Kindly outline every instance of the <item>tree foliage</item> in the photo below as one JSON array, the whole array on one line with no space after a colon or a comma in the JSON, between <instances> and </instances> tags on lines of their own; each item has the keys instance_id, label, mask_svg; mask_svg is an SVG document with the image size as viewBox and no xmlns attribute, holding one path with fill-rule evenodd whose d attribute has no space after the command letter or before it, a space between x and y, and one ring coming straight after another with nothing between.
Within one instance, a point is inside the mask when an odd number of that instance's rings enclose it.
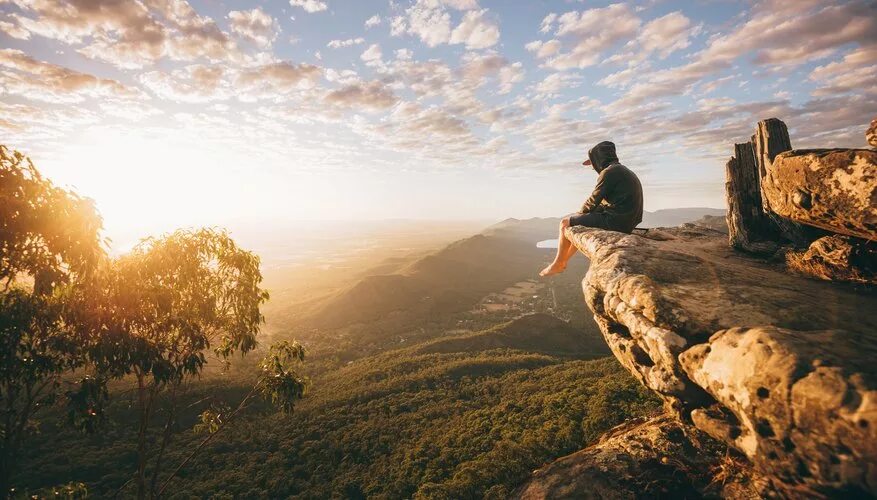
<instances>
[{"instance_id":1,"label":"tree foliage","mask_svg":"<svg viewBox=\"0 0 877 500\"><path fill-rule=\"evenodd\" d=\"M129 254L109 259L100 240L101 221L92 202L45 180L25 155L0 147L0 299L0 493L6 496L17 455L40 410L62 399L66 404L68 421L79 430L95 431L102 422L111 393L107 384L114 379L133 384L137 414L137 469L132 479L140 498L157 495L165 451L177 428L178 394L183 384L200 376L211 353L225 365L233 355L253 351L263 320L260 308L269 296L262 288L258 256L239 248L226 231L212 229L182 230L161 237L143 239ZM261 378L254 385L287 413L304 393L304 382L293 366L305 358L301 345L285 343L269 351ZM151 426L161 427L159 440L149 439Z\"/></svg>"},{"instance_id":2,"label":"tree foliage","mask_svg":"<svg viewBox=\"0 0 877 500\"><path fill-rule=\"evenodd\" d=\"M70 319L77 315L71 308L71 298L87 285L104 254L99 235L101 221L91 201L56 186L40 175L29 159L20 153L0 145L0 300L0 492L7 492L16 457L26 436L32 428L34 416L56 400L61 388L62 374L85 365L91 337Z\"/></svg>"}]
</instances>

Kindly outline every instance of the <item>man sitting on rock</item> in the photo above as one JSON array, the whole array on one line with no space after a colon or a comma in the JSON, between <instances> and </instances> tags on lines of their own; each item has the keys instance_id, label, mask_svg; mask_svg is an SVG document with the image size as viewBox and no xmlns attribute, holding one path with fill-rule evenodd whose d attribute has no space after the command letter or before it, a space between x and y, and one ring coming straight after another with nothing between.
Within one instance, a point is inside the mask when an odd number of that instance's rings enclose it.
<instances>
[{"instance_id":1,"label":"man sitting on rock","mask_svg":"<svg viewBox=\"0 0 877 500\"><path fill-rule=\"evenodd\" d=\"M588 151L588 159L582 163L586 166L592 166L599 175L595 189L579 212L563 218L560 227L557 253L552 263L540 272L541 277L563 272L569 260L577 251L576 247L566 238L565 229L571 226L584 226L629 233L642 221L643 203L643 193L641 184L635 173L619 162L613 142L603 141L596 145Z\"/></svg>"}]
</instances>

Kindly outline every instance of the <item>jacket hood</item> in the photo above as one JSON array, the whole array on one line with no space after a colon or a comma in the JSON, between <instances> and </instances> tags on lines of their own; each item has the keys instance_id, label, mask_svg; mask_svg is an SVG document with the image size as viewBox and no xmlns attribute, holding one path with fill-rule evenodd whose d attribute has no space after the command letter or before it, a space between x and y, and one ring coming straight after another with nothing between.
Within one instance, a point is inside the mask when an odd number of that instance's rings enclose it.
<instances>
[{"instance_id":1,"label":"jacket hood","mask_svg":"<svg viewBox=\"0 0 877 500\"><path fill-rule=\"evenodd\" d=\"M595 171L600 172L613 163L618 162L618 158L616 153L615 144L609 141L603 141L591 148L588 152L588 156Z\"/></svg>"}]
</instances>

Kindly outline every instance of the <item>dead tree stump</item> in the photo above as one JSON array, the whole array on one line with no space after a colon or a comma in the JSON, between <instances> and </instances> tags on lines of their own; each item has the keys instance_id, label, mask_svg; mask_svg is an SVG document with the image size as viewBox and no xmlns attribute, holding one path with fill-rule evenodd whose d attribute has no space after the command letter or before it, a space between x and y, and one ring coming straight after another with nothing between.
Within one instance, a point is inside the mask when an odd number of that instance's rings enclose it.
<instances>
[{"instance_id":1,"label":"dead tree stump","mask_svg":"<svg viewBox=\"0 0 877 500\"><path fill-rule=\"evenodd\" d=\"M771 174L768 168L778 154L792 150L788 129L784 122L776 118L770 118L759 122L753 140L755 160L758 166L760 194L764 211L771 219L778 228L781 235L798 247L806 247L814 240L824 235L824 232L802 225L778 215L763 192L764 185L772 180L767 178Z\"/></svg>"},{"instance_id":2,"label":"dead tree stump","mask_svg":"<svg viewBox=\"0 0 877 500\"><path fill-rule=\"evenodd\" d=\"M772 253L776 251L779 238L779 231L776 225L764 210L761 196L758 167L756 163L752 143L735 144L735 154L726 165L726 192L728 204L727 220L729 229L729 242L734 248L755 253Z\"/></svg>"}]
</instances>

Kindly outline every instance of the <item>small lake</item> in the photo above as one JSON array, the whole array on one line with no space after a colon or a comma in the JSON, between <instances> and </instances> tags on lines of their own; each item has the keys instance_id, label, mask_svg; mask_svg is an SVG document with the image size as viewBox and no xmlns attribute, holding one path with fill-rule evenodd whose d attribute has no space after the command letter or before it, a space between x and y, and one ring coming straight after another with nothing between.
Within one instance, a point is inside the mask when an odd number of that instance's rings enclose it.
<instances>
[{"instance_id":1,"label":"small lake","mask_svg":"<svg viewBox=\"0 0 877 500\"><path fill-rule=\"evenodd\" d=\"M543 240L536 243L536 248L554 249L558 249L558 243L557 239L551 239L547 240Z\"/></svg>"}]
</instances>

